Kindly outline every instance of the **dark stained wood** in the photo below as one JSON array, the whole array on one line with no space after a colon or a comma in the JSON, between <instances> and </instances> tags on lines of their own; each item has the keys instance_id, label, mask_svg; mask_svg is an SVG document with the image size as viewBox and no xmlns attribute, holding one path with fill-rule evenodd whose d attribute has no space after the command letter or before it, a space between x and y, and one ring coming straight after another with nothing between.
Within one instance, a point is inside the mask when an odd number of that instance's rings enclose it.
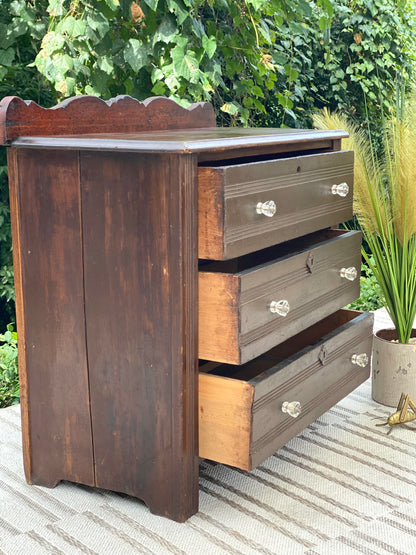
<instances>
[{"instance_id":1,"label":"dark stained wood","mask_svg":"<svg viewBox=\"0 0 416 555\"><path fill-rule=\"evenodd\" d=\"M358 296L359 283L343 282L338 274L340 266L360 265L359 235L327 229L293 242L288 240L335 224L351 215L351 199L326 203L328 187L342 179L351 185L351 154L339 151L344 131L216 128L213 107L201 102L186 109L163 97L140 102L125 96L105 102L94 97L76 97L48 110L10 96L0 102L0 144L11 143L9 161L20 366L25 473L29 483L51 486L64 479L127 493L143 499L153 512L182 522L198 510L198 455L250 470L367 377L369 368L351 367L351 355L370 347L371 317L340 313L304 331L306 327ZM254 229L250 219L259 194L278 192L280 215L277 227ZM288 297L293 307L281 326L263 319L275 292ZM301 400L303 414L295 420L280 411L282 401ZM213 359L242 363L273 347L271 351L242 366L218 364ZM199 324L198 320L198 260L197 217L200 225ZM317 227L305 225L311 206ZM211 357L198 372L198 348L201 356ZM290 342L281 341L304 330ZM220 260L210 264L204 257Z\"/></svg>"},{"instance_id":2,"label":"dark stained wood","mask_svg":"<svg viewBox=\"0 0 416 555\"><path fill-rule=\"evenodd\" d=\"M9 191L12 234L15 296L16 322L19 335L18 358L20 394L22 437L23 453L25 477L28 483L31 483L32 477L31 434L29 412L29 394L26 353L24 306L22 275L22 255L20 231L19 194L18 171L18 150L10 147L7 152Z\"/></svg>"},{"instance_id":3,"label":"dark stained wood","mask_svg":"<svg viewBox=\"0 0 416 555\"><path fill-rule=\"evenodd\" d=\"M57 136L20 136L14 140L14 145L29 148L42 148L83 149L103 151L117 151L151 153L193 153L198 154L199 162L204 163L217 160L236 159L244 157L278 155L284 153L327 152L332 151L335 139L347 136L344 131L328 131L285 129L261 128L246 129L236 128L205 128L187 130L157 131L150 133L111 133Z\"/></svg>"},{"instance_id":4,"label":"dark stained wood","mask_svg":"<svg viewBox=\"0 0 416 555\"><path fill-rule=\"evenodd\" d=\"M136 133L140 131L210 127L215 127L216 123L214 110L209 103L196 103L186 109L170 99L159 97L150 98L142 102L126 95L117 97L106 102L94 96L79 96L68 99L50 109L42 108L32 101L24 101L17 97L5 97L0 103L0 144L4 144L18 137L30 136L78 135L96 133ZM57 148L57 144L51 148Z\"/></svg>"},{"instance_id":5,"label":"dark stained wood","mask_svg":"<svg viewBox=\"0 0 416 555\"><path fill-rule=\"evenodd\" d=\"M22 388L23 445L26 477L30 483L51 487L62 479L94 485L93 460L85 336L81 228L81 216L78 153L74 152L38 152L13 149L10 154L11 170L11 205L13 230L19 348L19 366Z\"/></svg>"},{"instance_id":6,"label":"dark stained wood","mask_svg":"<svg viewBox=\"0 0 416 555\"><path fill-rule=\"evenodd\" d=\"M224 259L233 258L337 224L352 217L353 181L353 151L298 156L264 161L211 167L200 166L198 172L199 202L198 206L199 230L199 257L209 259ZM276 205L276 214L272 217L256 214L256 206L259 201L263 202L273 200ZM331 194L331 186L343 182L349 184L350 190L346 198Z\"/></svg>"},{"instance_id":7,"label":"dark stained wood","mask_svg":"<svg viewBox=\"0 0 416 555\"><path fill-rule=\"evenodd\" d=\"M199 273L199 358L236 364L242 364L254 358L356 299L360 293L360 254L361 232L328 231L315 233L292 242L224 263L214 263L201 266ZM272 301L288 300L291 311L284 317L270 312L269 305ZM353 282L339 276L339 269L353 266L358 270L358 276ZM313 255L312 272L306 265Z\"/></svg>"},{"instance_id":8,"label":"dark stained wood","mask_svg":"<svg viewBox=\"0 0 416 555\"><path fill-rule=\"evenodd\" d=\"M199 381L200 393L199 427L200 431L200 456L247 470L255 468L298 433L369 377L370 363L364 368L351 364L351 355L362 353L371 354L373 315L348 311L339 317L341 311L304 331L261 357L240 367L220 365L208 372L200 373ZM296 419L281 411L283 401L299 401L303 409ZM320 353L324 346L327 354L323 365L320 361ZM286 354L288 358L281 358Z\"/></svg>"},{"instance_id":9,"label":"dark stained wood","mask_svg":"<svg viewBox=\"0 0 416 555\"><path fill-rule=\"evenodd\" d=\"M85 303L97 486L130 494L143 499L153 512L182 522L198 509L198 483L196 337L196 221L194 216L196 165L193 156L139 156L132 154L82 152L81 157L81 178L83 190L84 253L85 259Z\"/></svg>"}]
</instances>

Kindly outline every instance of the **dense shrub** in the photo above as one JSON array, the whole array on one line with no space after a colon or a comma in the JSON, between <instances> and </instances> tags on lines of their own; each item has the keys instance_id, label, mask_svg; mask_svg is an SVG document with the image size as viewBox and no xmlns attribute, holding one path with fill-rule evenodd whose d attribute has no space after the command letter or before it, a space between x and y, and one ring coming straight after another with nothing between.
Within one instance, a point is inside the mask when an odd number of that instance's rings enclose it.
<instances>
[{"instance_id":1,"label":"dense shrub","mask_svg":"<svg viewBox=\"0 0 416 555\"><path fill-rule=\"evenodd\" d=\"M13 330L13 326L9 325L8 324L6 333L0 335L0 408L18 403L19 401L19 388L18 367L17 334Z\"/></svg>"}]
</instances>

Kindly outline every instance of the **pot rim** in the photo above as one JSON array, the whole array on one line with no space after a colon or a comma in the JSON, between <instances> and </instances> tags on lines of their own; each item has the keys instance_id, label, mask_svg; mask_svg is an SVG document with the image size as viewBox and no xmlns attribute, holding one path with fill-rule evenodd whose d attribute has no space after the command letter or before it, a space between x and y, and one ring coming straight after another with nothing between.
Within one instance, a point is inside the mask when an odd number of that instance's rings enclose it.
<instances>
[{"instance_id":1,"label":"pot rim","mask_svg":"<svg viewBox=\"0 0 416 555\"><path fill-rule=\"evenodd\" d=\"M409 343L393 343L392 339L386 339L382 337L379 336L379 333L384 332L393 332L396 336L396 340L397 338L397 332L396 328L392 327L388 327L390 328L383 328L376 331L373 331L373 335L377 340L392 344L404 346L415 347L415 344ZM412 338L416 337L416 328L412 328L411 337Z\"/></svg>"}]
</instances>

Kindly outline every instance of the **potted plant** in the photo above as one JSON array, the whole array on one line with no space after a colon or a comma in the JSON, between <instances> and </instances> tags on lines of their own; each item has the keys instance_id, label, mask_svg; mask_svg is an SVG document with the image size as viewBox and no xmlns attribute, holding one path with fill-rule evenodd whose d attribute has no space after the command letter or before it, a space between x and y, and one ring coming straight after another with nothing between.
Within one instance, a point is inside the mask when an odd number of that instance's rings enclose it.
<instances>
[{"instance_id":1,"label":"potted plant","mask_svg":"<svg viewBox=\"0 0 416 555\"><path fill-rule=\"evenodd\" d=\"M374 273L382 301L394 325L394 329L381 330L374 334L372 365L372 394L375 401L390 406L397 406L402 392L416 399L416 331L413 327L416 311L416 91L400 108L395 116L388 119L384 124L382 146L376 149L368 133L339 114L331 114L325 110L314 119L315 126L322 129L344 129L350 134L343 144L343 148L354 150L354 212L360 224L368 249L361 251L365 260Z\"/></svg>"}]
</instances>

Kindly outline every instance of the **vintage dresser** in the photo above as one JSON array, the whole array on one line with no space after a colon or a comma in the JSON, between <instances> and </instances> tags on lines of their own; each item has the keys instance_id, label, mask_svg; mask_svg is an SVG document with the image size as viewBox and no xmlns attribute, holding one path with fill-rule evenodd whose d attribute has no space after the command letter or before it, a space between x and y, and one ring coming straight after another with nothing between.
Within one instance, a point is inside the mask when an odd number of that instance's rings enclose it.
<instances>
[{"instance_id":1,"label":"vintage dresser","mask_svg":"<svg viewBox=\"0 0 416 555\"><path fill-rule=\"evenodd\" d=\"M368 377L372 316L339 309L359 296L360 232L337 230L337 225L352 216L353 152L340 150L343 131L216 128L214 112L209 104L195 104L186 110L168 99L154 98L142 103L125 96L105 102L93 97L76 97L48 110L11 96L0 103L1 144L7 144L14 253L25 472L28 483L52 487L62 479L114 490L142 498L153 512L182 522L198 510L198 456L249 470L256 466Z\"/></svg>"}]
</instances>

